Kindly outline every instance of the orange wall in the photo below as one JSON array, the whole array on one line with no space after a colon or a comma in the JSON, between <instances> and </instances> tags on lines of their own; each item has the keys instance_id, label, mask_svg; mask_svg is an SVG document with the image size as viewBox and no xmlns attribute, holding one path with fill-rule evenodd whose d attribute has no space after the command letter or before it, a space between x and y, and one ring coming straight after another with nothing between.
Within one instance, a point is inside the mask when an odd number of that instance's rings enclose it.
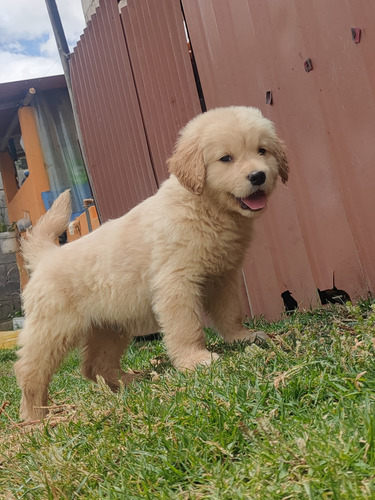
<instances>
[{"instance_id":1,"label":"orange wall","mask_svg":"<svg viewBox=\"0 0 375 500\"><path fill-rule=\"evenodd\" d=\"M18 190L13 162L7 152L0 154L0 169L2 177L8 212L9 222L16 222L22 218L29 217L33 225L46 212L41 193L50 190L49 180L45 169L43 153L38 133L35 111L32 107L24 107L19 109L18 114L24 145L29 174L22 186ZM74 236L68 233L68 241L74 240L89 232L88 227L86 213L82 213L76 220L74 224L75 230ZM20 274L21 288L27 283L28 277L23 265L22 256L18 252L17 259ZM91 206L88 210L90 215L91 222L93 230L100 226L97 212L95 206Z\"/></svg>"},{"instance_id":2,"label":"orange wall","mask_svg":"<svg viewBox=\"0 0 375 500\"><path fill-rule=\"evenodd\" d=\"M14 222L25 217L26 212L34 224L45 211L41 193L50 189L48 178L45 169L43 155L38 133L35 112L32 107L24 107L19 109L18 113L29 172L29 176L24 183L15 194L12 188L7 186L8 179L3 178L4 184L4 188L7 199L8 212L10 221Z\"/></svg>"},{"instance_id":3,"label":"orange wall","mask_svg":"<svg viewBox=\"0 0 375 500\"><path fill-rule=\"evenodd\" d=\"M8 153L9 152L0 152L0 166L3 184L7 205L9 205L9 200L12 200L16 193L18 189L17 184L15 177L14 168L13 162Z\"/></svg>"},{"instance_id":4,"label":"orange wall","mask_svg":"<svg viewBox=\"0 0 375 500\"><path fill-rule=\"evenodd\" d=\"M19 109L18 113L28 167L29 175L23 185L18 189L17 183L15 177L15 171L13 163L8 153L1 153L0 158L0 166L2 177L8 212L9 222L15 222L28 216L33 224L46 212L41 195L41 192L49 190L49 182L45 170L42 150L37 129L35 113L34 109L30 107L24 107ZM28 281L28 277L23 264L22 257L18 251L17 256L17 263L19 268L21 288L23 288Z\"/></svg>"},{"instance_id":5,"label":"orange wall","mask_svg":"<svg viewBox=\"0 0 375 500\"><path fill-rule=\"evenodd\" d=\"M75 219L73 223L74 232L73 236L69 231L67 231L68 241L73 241L79 238L84 235L89 233L86 213L83 213ZM88 209L89 214L92 228L94 230L100 226L100 224L96 208L95 206L90 206Z\"/></svg>"}]
</instances>

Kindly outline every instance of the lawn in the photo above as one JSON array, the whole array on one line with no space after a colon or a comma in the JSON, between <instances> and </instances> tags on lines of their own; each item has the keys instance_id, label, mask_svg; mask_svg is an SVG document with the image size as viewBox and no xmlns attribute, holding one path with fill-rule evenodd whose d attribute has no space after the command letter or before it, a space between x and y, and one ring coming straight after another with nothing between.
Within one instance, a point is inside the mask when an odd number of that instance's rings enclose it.
<instances>
[{"instance_id":1,"label":"lawn","mask_svg":"<svg viewBox=\"0 0 375 500\"><path fill-rule=\"evenodd\" d=\"M242 344L226 347L212 332L208 332L208 345L223 357L210 368L201 368L191 374L176 373L168 361L161 341L134 343L123 361L124 367L142 371L141 380L113 395L103 383L94 384L80 378L78 353L71 354L54 378L50 391L54 414L39 425L20 426L18 415L20 394L12 370L16 350L0 350L0 498L55 499L231 499L375 499L375 304L369 299L354 306L336 306L296 314L276 323L258 322L256 326L274 334L271 341L261 347Z\"/></svg>"}]
</instances>

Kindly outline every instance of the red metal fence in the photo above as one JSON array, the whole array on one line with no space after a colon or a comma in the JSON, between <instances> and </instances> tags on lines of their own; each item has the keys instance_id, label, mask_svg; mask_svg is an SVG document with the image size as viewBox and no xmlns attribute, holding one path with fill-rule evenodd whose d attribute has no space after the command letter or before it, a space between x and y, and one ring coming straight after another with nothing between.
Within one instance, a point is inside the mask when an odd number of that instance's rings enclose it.
<instances>
[{"instance_id":1,"label":"red metal fence","mask_svg":"<svg viewBox=\"0 0 375 500\"><path fill-rule=\"evenodd\" d=\"M71 58L72 85L77 107L89 169L98 208L102 220L116 217L131 209L134 205L154 192L157 184L153 171L143 124L142 117L128 53L124 40L122 25L118 12L116 1L105 1L88 24Z\"/></svg>"},{"instance_id":2,"label":"red metal fence","mask_svg":"<svg viewBox=\"0 0 375 500\"><path fill-rule=\"evenodd\" d=\"M159 185L168 175L166 168L166 160L170 154L176 138L177 131L193 117L201 112L198 96L191 65L183 25L183 18L179 2L174 0L160 0L152 2L145 0L129 0L127 6L122 9L121 13L127 45L131 62L146 134L157 179Z\"/></svg>"},{"instance_id":3,"label":"red metal fence","mask_svg":"<svg viewBox=\"0 0 375 500\"><path fill-rule=\"evenodd\" d=\"M345 290L354 298L375 289L375 235L373 219L375 208L373 162L375 147L373 137L375 126L374 91L375 87L375 66L372 53L375 41L375 6L373 2L362 0L351 6L338 0L327 2L323 0L285 2L274 0L255 2L248 0L187 0L183 4L207 106L246 104L257 106L276 123L279 133L288 143L291 175L288 189L280 187L266 218L258 227L258 235L245 266L245 271L251 299L256 313L267 310L273 317L281 307L280 292L288 288L300 303L308 307L316 297L316 288L332 289L334 273L336 286ZM361 28L362 38L358 44L352 38L351 28ZM266 94L272 91L273 105L266 105ZM310 58L313 71L306 72L304 64Z\"/></svg>"},{"instance_id":4,"label":"red metal fence","mask_svg":"<svg viewBox=\"0 0 375 500\"><path fill-rule=\"evenodd\" d=\"M102 220L120 216L155 191L158 185L167 177L166 160L171 152L178 130L191 118L200 112L200 105L190 62L183 25L183 18L179 2L174 0L160 0L153 2L142 0L129 0L120 17L116 0L109 0L101 3L84 32L71 58L72 85L76 101L90 173L98 207Z\"/></svg>"},{"instance_id":5,"label":"red metal fence","mask_svg":"<svg viewBox=\"0 0 375 500\"><path fill-rule=\"evenodd\" d=\"M288 144L291 173L289 187L279 186L266 215L257 222L257 235L243 269L252 314L276 318L284 308L280 294L288 288L303 308L317 303L317 289L332 289L334 274L336 286L348 292L353 299L375 290L375 233L372 220L375 209L373 162L375 155L375 60L372 53L375 42L375 5L369 0L359 0L353 5L337 0L328 3L323 0L285 2L281 0L181 0L207 108L236 104L255 105L276 123L279 134ZM103 219L120 215L154 191L166 174L165 163L179 128L200 110L196 84L188 51L182 13L179 0L130 0L119 14L116 0L102 1L72 56L72 78L90 171L99 209Z\"/></svg>"}]
</instances>

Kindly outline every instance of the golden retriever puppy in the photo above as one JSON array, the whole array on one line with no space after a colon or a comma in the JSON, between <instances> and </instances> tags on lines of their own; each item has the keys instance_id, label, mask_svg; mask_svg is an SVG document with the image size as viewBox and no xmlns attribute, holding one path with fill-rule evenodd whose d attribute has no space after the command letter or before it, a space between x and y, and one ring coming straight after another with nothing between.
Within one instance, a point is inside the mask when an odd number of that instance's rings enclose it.
<instances>
[{"instance_id":1,"label":"golden retriever puppy","mask_svg":"<svg viewBox=\"0 0 375 500\"><path fill-rule=\"evenodd\" d=\"M202 316L208 314L225 342L244 340L255 341L256 335L243 327L239 293L239 282L241 266L252 235L253 221L263 213L278 176L285 182L289 176L284 146L275 133L273 124L256 109L249 107L230 107L211 110L194 118L182 129L168 164L170 175L155 195L147 199L120 218L107 222L89 235L60 247L53 242L68 226L71 211L69 191L64 192L31 231L23 244L23 254L31 276L23 295L26 322L18 342L21 347L15 370L22 393L21 416L25 421L42 417L46 412L48 384L67 352L76 347L82 348L82 374L93 381L100 375L114 391L119 387L119 379L126 381L128 375L120 370L120 359L133 337L162 330L168 355L176 369L193 369L200 364L208 365L219 356L206 350Z\"/></svg>"}]
</instances>

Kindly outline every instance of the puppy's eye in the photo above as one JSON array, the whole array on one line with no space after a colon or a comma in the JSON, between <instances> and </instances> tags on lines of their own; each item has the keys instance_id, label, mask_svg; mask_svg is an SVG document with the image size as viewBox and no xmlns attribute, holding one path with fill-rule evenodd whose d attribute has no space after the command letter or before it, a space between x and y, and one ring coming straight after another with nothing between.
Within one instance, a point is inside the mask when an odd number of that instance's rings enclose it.
<instances>
[{"instance_id":1,"label":"puppy's eye","mask_svg":"<svg viewBox=\"0 0 375 500\"><path fill-rule=\"evenodd\" d=\"M260 156L264 156L266 153L267 152L265 148L260 148L258 149L258 153Z\"/></svg>"},{"instance_id":2,"label":"puppy's eye","mask_svg":"<svg viewBox=\"0 0 375 500\"><path fill-rule=\"evenodd\" d=\"M228 155L226 155L220 158L221 163L222 162L227 163L232 161L233 160L232 156Z\"/></svg>"}]
</instances>

